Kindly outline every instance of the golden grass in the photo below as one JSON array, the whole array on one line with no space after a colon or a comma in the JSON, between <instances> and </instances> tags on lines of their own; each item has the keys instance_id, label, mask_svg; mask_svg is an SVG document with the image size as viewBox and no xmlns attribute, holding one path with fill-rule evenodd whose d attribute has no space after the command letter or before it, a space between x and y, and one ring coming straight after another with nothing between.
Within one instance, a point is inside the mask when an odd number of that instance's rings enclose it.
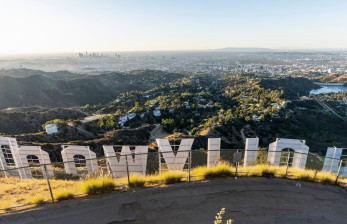
<instances>
[{"instance_id":1,"label":"golden grass","mask_svg":"<svg viewBox=\"0 0 347 224\"><path fill-rule=\"evenodd\" d=\"M51 199L49 189L47 184L47 180L43 179L24 179L22 180L16 177L12 177L8 178L0 178L0 209L5 209L11 207L23 206L23 205L35 203L35 198L37 203L39 201L36 197L40 196L43 201L50 201ZM62 190L68 190L76 194L81 194L80 187L83 182L80 181L56 180L52 179L50 181L53 193L54 194Z\"/></svg>"},{"instance_id":2,"label":"golden grass","mask_svg":"<svg viewBox=\"0 0 347 224\"><path fill-rule=\"evenodd\" d=\"M54 194L54 198L55 200L60 201L72 199L74 198L74 193L71 191L66 190L62 190L62 191L57 192Z\"/></svg>"},{"instance_id":3,"label":"golden grass","mask_svg":"<svg viewBox=\"0 0 347 224\"><path fill-rule=\"evenodd\" d=\"M130 182L129 184L128 182L128 178L126 177L120 179L117 183L122 184L128 185L128 187L134 188L143 187L145 187L144 186L146 182L146 178L143 176L139 174L135 173L131 173L129 178Z\"/></svg>"},{"instance_id":4,"label":"golden grass","mask_svg":"<svg viewBox=\"0 0 347 224\"><path fill-rule=\"evenodd\" d=\"M315 170L311 170L307 169L306 170L297 168L291 168L290 167L289 172L293 179L301 180L302 181L314 181L314 180L316 177L316 172Z\"/></svg>"},{"instance_id":5,"label":"golden grass","mask_svg":"<svg viewBox=\"0 0 347 224\"><path fill-rule=\"evenodd\" d=\"M155 184L160 182L160 176L157 172L156 174L148 175L145 177L146 182L146 186L150 186L155 185Z\"/></svg>"},{"instance_id":6,"label":"golden grass","mask_svg":"<svg viewBox=\"0 0 347 224\"><path fill-rule=\"evenodd\" d=\"M220 163L217 165L209 168L205 167L199 167L192 170L192 174L203 178L204 179L209 179L218 178L229 177L234 176L235 172L235 168L233 167L232 167L226 163Z\"/></svg>"},{"instance_id":7,"label":"golden grass","mask_svg":"<svg viewBox=\"0 0 347 224\"><path fill-rule=\"evenodd\" d=\"M334 184L336 179L336 174L333 174L329 172L327 172L321 171L323 172L318 172L316 176L316 181L323 184ZM341 181L342 177L340 180Z\"/></svg>"},{"instance_id":8,"label":"golden grass","mask_svg":"<svg viewBox=\"0 0 347 224\"><path fill-rule=\"evenodd\" d=\"M45 198L41 196L38 196L34 197L31 201L31 203L36 204L44 203L45 202Z\"/></svg>"},{"instance_id":9,"label":"golden grass","mask_svg":"<svg viewBox=\"0 0 347 224\"><path fill-rule=\"evenodd\" d=\"M82 185L81 190L84 193L90 195L99 195L109 193L111 193L114 189L116 185L114 179L110 177L102 177L98 178L93 178L85 180Z\"/></svg>"},{"instance_id":10,"label":"golden grass","mask_svg":"<svg viewBox=\"0 0 347 224\"><path fill-rule=\"evenodd\" d=\"M194 178L196 180L200 180L204 179L203 176L204 172L205 174L208 168L204 166L199 166L197 167L196 167L191 170L191 174Z\"/></svg>"},{"instance_id":11,"label":"golden grass","mask_svg":"<svg viewBox=\"0 0 347 224\"><path fill-rule=\"evenodd\" d=\"M159 177L159 181L165 184L171 184L181 182L182 180L187 174L181 171L170 171L166 172L163 172Z\"/></svg>"},{"instance_id":12,"label":"golden grass","mask_svg":"<svg viewBox=\"0 0 347 224\"><path fill-rule=\"evenodd\" d=\"M287 178L303 181L307 181L316 182L324 184L335 184L336 177L335 173L305 169L295 168L289 167L286 179ZM273 172L276 177L285 178L286 166L280 166L278 167L276 166L258 165L256 166L252 166L244 168L243 167L239 169L241 173L240 172L239 176L264 176L264 172ZM340 177L338 182L342 185L347 186L347 178Z\"/></svg>"},{"instance_id":13,"label":"golden grass","mask_svg":"<svg viewBox=\"0 0 347 224\"><path fill-rule=\"evenodd\" d=\"M51 198L46 179L32 179L22 180L18 178L12 177L10 178L0 178L0 209L0 213L5 212L11 208L31 204L36 204L44 202L49 202ZM92 177L86 180L61 180L51 179L50 181L54 197L59 201L69 199L76 195L82 194L97 195L105 193L109 193L115 189L116 185L128 184L127 177L116 180L110 177L101 176L99 177ZM158 186L161 184L167 184L176 183L182 181L186 181L188 175L187 172L174 171L151 175L145 177L138 174L130 174L130 187L135 188L149 186ZM324 184L334 184L336 179L336 174L328 172L294 168L289 167L286 178L302 181L318 182ZM217 178L231 177L235 175L236 168L226 163L221 163L216 166L210 168L204 167L197 167L191 170L192 181ZM271 177L273 176L281 178L285 177L286 167L282 166L278 167L266 165L257 165L244 168L241 165L238 169L238 176L242 177L253 176L262 176ZM347 187L347 178L339 177L338 184Z\"/></svg>"}]
</instances>

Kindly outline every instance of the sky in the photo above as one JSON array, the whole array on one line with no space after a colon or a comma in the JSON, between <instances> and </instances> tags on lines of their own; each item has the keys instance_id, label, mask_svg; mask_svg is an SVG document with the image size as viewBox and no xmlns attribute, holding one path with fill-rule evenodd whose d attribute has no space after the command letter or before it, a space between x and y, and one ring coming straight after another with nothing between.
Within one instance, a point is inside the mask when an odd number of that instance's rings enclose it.
<instances>
[{"instance_id":1,"label":"sky","mask_svg":"<svg viewBox=\"0 0 347 224\"><path fill-rule=\"evenodd\" d=\"M0 0L0 54L60 53L94 51L100 52L107 51L145 51L168 50L196 50L215 49L229 47L256 47L280 49L308 49L347 48L347 0L339 0L224 0L118 0Z\"/></svg>"}]
</instances>

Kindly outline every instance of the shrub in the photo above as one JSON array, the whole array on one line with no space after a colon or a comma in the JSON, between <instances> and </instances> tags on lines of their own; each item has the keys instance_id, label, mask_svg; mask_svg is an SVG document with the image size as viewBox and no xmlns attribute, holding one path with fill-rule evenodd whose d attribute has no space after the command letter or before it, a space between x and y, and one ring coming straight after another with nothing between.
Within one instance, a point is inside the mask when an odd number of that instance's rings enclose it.
<instances>
[{"instance_id":1,"label":"shrub","mask_svg":"<svg viewBox=\"0 0 347 224\"><path fill-rule=\"evenodd\" d=\"M138 174L130 174L129 180L130 178L130 183L129 185L128 182L128 178L126 177L122 178L119 182L121 184L128 184L129 187L135 188L144 187L144 186L146 182L146 178Z\"/></svg>"},{"instance_id":2,"label":"shrub","mask_svg":"<svg viewBox=\"0 0 347 224\"><path fill-rule=\"evenodd\" d=\"M286 178L286 166L278 166L280 167L276 167L274 171L275 171L276 175L277 176L281 178ZM287 171L287 176L289 172L290 171ZM287 177L288 179L288 176Z\"/></svg>"},{"instance_id":3,"label":"shrub","mask_svg":"<svg viewBox=\"0 0 347 224\"><path fill-rule=\"evenodd\" d=\"M165 172L160 175L160 180L166 184L171 184L181 182L183 177L184 177L184 173L179 171L172 171L170 172Z\"/></svg>"},{"instance_id":4,"label":"shrub","mask_svg":"<svg viewBox=\"0 0 347 224\"><path fill-rule=\"evenodd\" d=\"M200 179L206 171L207 169L207 167L201 166L194 168L191 170L191 175L198 179Z\"/></svg>"},{"instance_id":5,"label":"shrub","mask_svg":"<svg viewBox=\"0 0 347 224\"><path fill-rule=\"evenodd\" d=\"M109 177L102 177L100 178L94 178L88 179L83 182L82 189L81 189L83 193L90 195L98 195L110 193L114 190L115 186L115 183L113 179Z\"/></svg>"},{"instance_id":6,"label":"shrub","mask_svg":"<svg viewBox=\"0 0 347 224\"><path fill-rule=\"evenodd\" d=\"M228 164L224 163L221 163L216 166L209 168L208 168L204 170L202 168L201 173L204 178L205 179L220 178L225 177L229 177L234 176L234 173L232 169Z\"/></svg>"},{"instance_id":7,"label":"shrub","mask_svg":"<svg viewBox=\"0 0 347 224\"><path fill-rule=\"evenodd\" d=\"M54 198L55 200L60 201L72 199L74 198L74 193L70 191L62 191L58 192L54 194Z\"/></svg>"},{"instance_id":8,"label":"shrub","mask_svg":"<svg viewBox=\"0 0 347 224\"><path fill-rule=\"evenodd\" d=\"M38 196L34 197L31 201L31 203L36 204L40 204L45 202L44 198L41 196Z\"/></svg>"},{"instance_id":9,"label":"shrub","mask_svg":"<svg viewBox=\"0 0 347 224\"><path fill-rule=\"evenodd\" d=\"M303 174L297 178L298 180L305 181L310 181L313 179L307 174Z\"/></svg>"},{"instance_id":10,"label":"shrub","mask_svg":"<svg viewBox=\"0 0 347 224\"><path fill-rule=\"evenodd\" d=\"M63 128L67 126L68 126L68 122L64 120L60 119L53 119L55 120L47 121L44 125L43 123L42 127L45 131L45 126L49 124L56 124L57 126L57 128Z\"/></svg>"},{"instance_id":11,"label":"shrub","mask_svg":"<svg viewBox=\"0 0 347 224\"><path fill-rule=\"evenodd\" d=\"M336 176L329 172L318 172L316 176L316 180L320 183L325 184L334 184L335 182L335 180Z\"/></svg>"},{"instance_id":12,"label":"shrub","mask_svg":"<svg viewBox=\"0 0 347 224\"><path fill-rule=\"evenodd\" d=\"M103 129L106 130L111 130L116 128L117 126L116 118L112 115L108 115L110 116L106 116L99 118L99 121L97 123L98 127Z\"/></svg>"},{"instance_id":13,"label":"shrub","mask_svg":"<svg viewBox=\"0 0 347 224\"><path fill-rule=\"evenodd\" d=\"M138 175L131 175L130 178L130 186L128 187L133 187L135 188L140 187L144 187L146 181L145 177Z\"/></svg>"},{"instance_id":14,"label":"shrub","mask_svg":"<svg viewBox=\"0 0 347 224\"><path fill-rule=\"evenodd\" d=\"M247 176L260 176L270 178L275 176L275 171L281 168L277 167L276 168L265 165L258 165L256 166L252 166L244 168L241 168L240 172L245 172Z\"/></svg>"},{"instance_id":15,"label":"shrub","mask_svg":"<svg viewBox=\"0 0 347 224\"><path fill-rule=\"evenodd\" d=\"M162 119L161 125L162 124L164 130L170 133L172 132L175 127L175 120L173 119Z\"/></svg>"},{"instance_id":16,"label":"shrub","mask_svg":"<svg viewBox=\"0 0 347 224\"><path fill-rule=\"evenodd\" d=\"M157 174L147 175L146 174L146 179L145 177L147 183L156 183L160 181L160 176L156 173Z\"/></svg>"},{"instance_id":17,"label":"shrub","mask_svg":"<svg viewBox=\"0 0 347 224\"><path fill-rule=\"evenodd\" d=\"M275 177L275 172L272 170L263 170L261 174L261 176L268 178L272 178Z\"/></svg>"},{"instance_id":18,"label":"shrub","mask_svg":"<svg viewBox=\"0 0 347 224\"><path fill-rule=\"evenodd\" d=\"M267 166L265 165L261 166L259 166L259 170L262 177L271 178L275 177L275 173L277 166L276 168Z\"/></svg>"},{"instance_id":19,"label":"shrub","mask_svg":"<svg viewBox=\"0 0 347 224\"><path fill-rule=\"evenodd\" d=\"M294 175L294 178L298 180L305 181L313 181L313 180L315 176L315 171L311 170L300 169L296 168L293 168L289 169L290 174Z\"/></svg>"}]
</instances>

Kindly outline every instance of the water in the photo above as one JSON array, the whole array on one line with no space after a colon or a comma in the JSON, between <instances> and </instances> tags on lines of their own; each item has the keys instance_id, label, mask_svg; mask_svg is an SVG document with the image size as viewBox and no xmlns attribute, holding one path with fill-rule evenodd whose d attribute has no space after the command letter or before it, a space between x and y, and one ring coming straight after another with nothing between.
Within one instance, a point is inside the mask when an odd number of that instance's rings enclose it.
<instances>
[{"instance_id":1,"label":"water","mask_svg":"<svg viewBox=\"0 0 347 224\"><path fill-rule=\"evenodd\" d=\"M331 83L327 84L323 83L314 83L321 86L321 88L319 89L312 90L311 89L310 94L318 94L323 93L336 92L334 93L340 92L347 91L347 86L344 86L340 83Z\"/></svg>"}]
</instances>

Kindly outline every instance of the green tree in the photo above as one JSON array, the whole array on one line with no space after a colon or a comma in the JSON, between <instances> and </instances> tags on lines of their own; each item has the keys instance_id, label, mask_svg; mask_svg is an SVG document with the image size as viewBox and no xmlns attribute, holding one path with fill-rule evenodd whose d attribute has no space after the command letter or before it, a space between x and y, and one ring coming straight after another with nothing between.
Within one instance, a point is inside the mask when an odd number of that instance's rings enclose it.
<instances>
[{"instance_id":1,"label":"green tree","mask_svg":"<svg viewBox=\"0 0 347 224\"><path fill-rule=\"evenodd\" d=\"M64 120L60 119L56 119L48 121L46 123L42 125L42 127L45 131L45 126L49 124L56 124L58 128L63 128L67 126L68 124L68 122Z\"/></svg>"},{"instance_id":2,"label":"green tree","mask_svg":"<svg viewBox=\"0 0 347 224\"><path fill-rule=\"evenodd\" d=\"M116 118L112 115L108 115L110 116L105 116L100 118L98 122L98 127L103 129L106 130L111 130L116 128L117 123L116 122Z\"/></svg>"},{"instance_id":3,"label":"green tree","mask_svg":"<svg viewBox=\"0 0 347 224\"><path fill-rule=\"evenodd\" d=\"M164 129L165 130L171 133L175 127L175 120L173 119L162 119L162 122L161 123Z\"/></svg>"}]
</instances>

